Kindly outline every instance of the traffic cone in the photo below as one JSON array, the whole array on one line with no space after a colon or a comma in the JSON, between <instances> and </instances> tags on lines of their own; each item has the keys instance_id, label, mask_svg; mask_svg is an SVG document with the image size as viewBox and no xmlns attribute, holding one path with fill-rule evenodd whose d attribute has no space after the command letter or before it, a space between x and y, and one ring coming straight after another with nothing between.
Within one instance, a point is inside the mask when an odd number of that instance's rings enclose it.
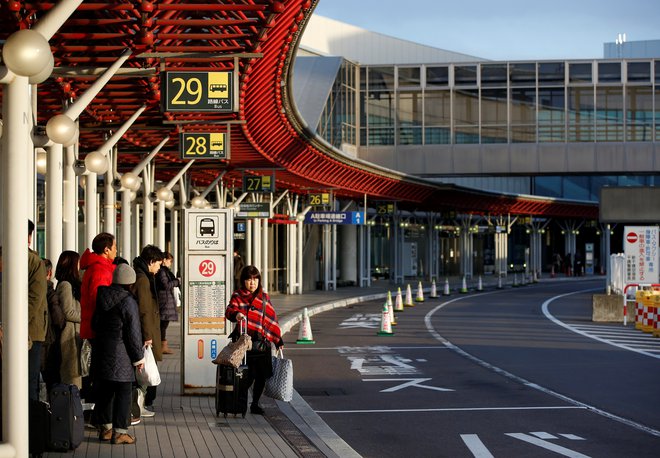
<instances>
[{"instance_id":1,"label":"traffic cone","mask_svg":"<svg viewBox=\"0 0 660 458\"><path fill-rule=\"evenodd\" d=\"M463 276L462 281L462 285L460 291L461 294L464 294L468 292L468 289L466 284L466 280L465 276Z\"/></svg>"},{"instance_id":2,"label":"traffic cone","mask_svg":"<svg viewBox=\"0 0 660 458\"><path fill-rule=\"evenodd\" d=\"M395 300L395 305L394 309L396 312L400 312L404 311L404 309L402 297L401 289L399 286L398 291Z\"/></svg>"},{"instance_id":3,"label":"traffic cone","mask_svg":"<svg viewBox=\"0 0 660 458\"><path fill-rule=\"evenodd\" d=\"M501 289L503 288L502 281L502 276L500 272L498 275L498 280L497 289Z\"/></svg>"},{"instance_id":4,"label":"traffic cone","mask_svg":"<svg viewBox=\"0 0 660 458\"><path fill-rule=\"evenodd\" d=\"M450 289L449 285L448 278L446 278L445 281L443 293L444 296L449 296L450 294Z\"/></svg>"},{"instance_id":5,"label":"traffic cone","mask_svg":"<svg viewBox=\"0 0 660 458\"><path fill-rule=\"evenodd\" d=\"M432 280L430 296L432 298L438 298L436 285L435 279Z\"/></svg>"},{"instance_id":6,"label":"traffic cone","mask_svg":"<svg viewBox=\"0 0 660 458\"><path fill-rule=\"evenodd\" d=\"M554 263L551 267L551 274L550 272L551 278L555 278L556 273L555 275Z\"/></svg>"},{"instance_id":7,"label":"traffic cone","mask_svg":"<svg viewBox=\"0 0 660 458\"><path fill-rule=\"evenodd\" d=\"M478 277L478 282L477 291L483 291L483 285L481 276Z\"/></svg>"},{"instance_id":8,"label":"traffic cone","mask_svg":"<svg viewBox=\"0 0 660 458\"><path fill-rule=\"evenodd\" d=\"M315 344L315 341L313 339L311 327L308 313L307 308L304 308L300 325L298 337L296 344Z\"/></svg>"},{"instance_id":9,"label":"traffic cone","mask_svg":"<svg viewBox=\"0 0 660 458\"><path fill-rule=\"evenodd\" d=\"M393 304L391 293L392 292L388 291L387 298L387 304L388 306L392 306Z\"/></svg>"},{"instance_id":10,"label":"traffic cone","mask_svg":"<svg viewBox=\"0 0 660 458\"><path fill-rule=\"evenodd\" d=\"M391 324L392 326L396 326L397 324L393 306L392 302L390 302L386 304L388 308L389 314L391 318Z\"/></svg>"},{"instance_id":11,"label":"traffic cone","mask_svg":"<svg viewBox=\"0 0 660 458\"><path fill-rule=\"evenodd\" d=\"M381 324L380 329L377 333L377 335L384 336L389 336L394 335L392 328L390 313L387 304L384 304L381 314Z\"/></svg>"},{"instance_id":12,"label":"traffic cone","mask_svg":"<svg viewBox=\"0 0 660 458\"><path fill-rule=\"evenodd\" d=\"M424 295L421 281L419 281L418 284L416 299L415 298L416 302L424 302Z\"/></svg>"},{"instance_id":13,"label":"traffic cone","mask_svg":"<svg viewBox=\"0 0 660 458\"><path fill-rule=\"evenodd\" d=\"M408 284L406 290L406 295L405 299L404 306L409 307L413 307L414 305L412 298L412 294L410 284Z\"/></svg>"}]
</instances>

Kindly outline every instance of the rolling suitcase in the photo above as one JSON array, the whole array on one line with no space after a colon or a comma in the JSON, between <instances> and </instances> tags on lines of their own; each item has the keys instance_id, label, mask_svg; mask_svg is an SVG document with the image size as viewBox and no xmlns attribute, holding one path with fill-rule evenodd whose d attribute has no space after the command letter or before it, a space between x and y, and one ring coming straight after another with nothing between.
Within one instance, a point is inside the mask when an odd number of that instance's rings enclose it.
<instances>
[{"instance_id":1,"label":"rolling suitcase","mask_svg":"<svg viewBox=\"0 0 660 458\"><path fill-rule=\"evenodd\" d=\"M247 390L244 386L247 372L246 358L244 357L243 364L237 368L228 365L218 364L216 372L216 386L215 395L216 417L222 412L226 418L228 414L241 414L244 418L247 411Z\"/></svg>"},{"instance_id":2,"label":"rolling suitcase","mask_svg":"<svg viewBox=\"0 0 660 458\"><path fill-rule=\"evenodd\" d=\"M54 384L50 391L50 405L51 409L50 434L50 439L49 450L65 452L77 448L83 440L84 434L84 413L79 391L77 385L58 384Z\"/></svg>"},{"instance_id":3,"label":"rolling suitcase","mask_svg":"<svg viewBox=\"0 0 660 458\"><path fill-rule=\"evenodd\" d=\"M47 403L30 398L29 403L29 452L34 457L38 457L49 450L50 434L50 428L51 412Z\"/></svg>"}]
</instances>

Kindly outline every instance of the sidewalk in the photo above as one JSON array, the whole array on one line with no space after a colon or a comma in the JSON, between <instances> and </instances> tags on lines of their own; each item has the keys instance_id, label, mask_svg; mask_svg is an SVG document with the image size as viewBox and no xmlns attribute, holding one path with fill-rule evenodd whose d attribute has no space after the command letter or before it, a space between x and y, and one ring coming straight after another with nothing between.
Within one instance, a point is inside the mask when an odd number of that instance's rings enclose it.
<instances>
[{"instance_id":1,"label":"sidewalk","mask_svg":"<svg viewBox=\"0 0 660 458\"><path fill-rule=\"evenodd\" d=\"M244 419L240 416L216 417L213 396L181 396L180 322L172 322L168 330L168 341L175 354L165 355L160 367L162 380L154 406L156 417L142 419L141 424L130 428L128 432L137 438L136 445L114 445L99 442L96 430L86 429L84 443L72 454L47 453L46 457L176 457L199 458L228 456L269 457L345 457L358 455L321 420L296 392L292 403L285 403L262 397L262 403L266 411L265 416L247 414ZM385 298L388 290L395 294L398 287L385 280L375 281L370 288L346 287L333 291L313 291L300 295L272 294L272 300L284 332L288 331L300 321L302 311L306 306L310 315L352 303ZM458 294L463 279L451 278L449 282L452 295ZM497 287L497 279L492 277L481 280L484 289ZM477 279L466 283L472 292L477 286ZM443 295L444 279L442 285L437 285L437 295ZM412 295L416 295L417 281L411 282ZM424 282L425 296L429 292L430 284ZM503 285L511 288L512 276ZM541 281L567 280L558 278ZM406 285L401 285L404 296Z\"/></svg>"}]
</instances>

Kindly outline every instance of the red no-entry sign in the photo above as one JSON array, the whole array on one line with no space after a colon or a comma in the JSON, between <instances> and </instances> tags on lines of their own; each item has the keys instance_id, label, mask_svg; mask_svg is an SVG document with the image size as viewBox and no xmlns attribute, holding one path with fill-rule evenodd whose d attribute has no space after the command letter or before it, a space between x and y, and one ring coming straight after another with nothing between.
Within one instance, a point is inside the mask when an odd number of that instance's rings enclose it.
<instances>
[{"instance_id":1,"label":"red no-entry sign","mask_svg":"<svg viewBox=\"0 0 660 458\"><path fill-rule=\"evenodd\" d=\"M626 236L626 239L628 243L635 243L638 241L638 237L637 233L633 232L629 232Z\"/></svg>"}]
</instances>

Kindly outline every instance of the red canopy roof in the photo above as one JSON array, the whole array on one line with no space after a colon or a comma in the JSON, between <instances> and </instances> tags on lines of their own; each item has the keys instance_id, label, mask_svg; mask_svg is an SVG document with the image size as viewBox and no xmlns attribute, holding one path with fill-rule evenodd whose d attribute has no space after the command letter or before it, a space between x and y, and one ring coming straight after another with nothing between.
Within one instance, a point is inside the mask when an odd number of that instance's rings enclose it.
<instances>
[{"instance_id":1,"label":"red canopy roof","mask_svg":"<svg viewBox=\"0 0 660 458\"><path fill-rule=\"evenodd\" d=\"M253 0L215 1L155 0L133 1L116 0L82 3L50 41L56 68L51 78L38 86L38 122L43 125L55 114L62 112L66 104L86 91L101 71L111 65L128 48L133 54L80 116L80 153L92 152L144 104L147 108L118 144L120 171L127 171L167 136L171 138L155 159L157 179L168 181L179 171L185 161L179 157L179 132L230 132L230 160L198 160L189 172L196 185L206 186L225 170L224 182L240 188L243 174L275 174L278 189L304 194L313 191L331 190L337 197L396 201L400 208L485 214L513 214L598 219L598 205L560 202L551 199L503 196L447 185L437 185L344 156L310 134L297 117L289 82L297 43L316 2L308 0ZM162 76L169 71L238 71L238 112L164 112L161 107ZM0 37L5 39L17 29L30 28L55 4L14 0L2 2L0 13Z\"/></svg>"}]
</instances>

